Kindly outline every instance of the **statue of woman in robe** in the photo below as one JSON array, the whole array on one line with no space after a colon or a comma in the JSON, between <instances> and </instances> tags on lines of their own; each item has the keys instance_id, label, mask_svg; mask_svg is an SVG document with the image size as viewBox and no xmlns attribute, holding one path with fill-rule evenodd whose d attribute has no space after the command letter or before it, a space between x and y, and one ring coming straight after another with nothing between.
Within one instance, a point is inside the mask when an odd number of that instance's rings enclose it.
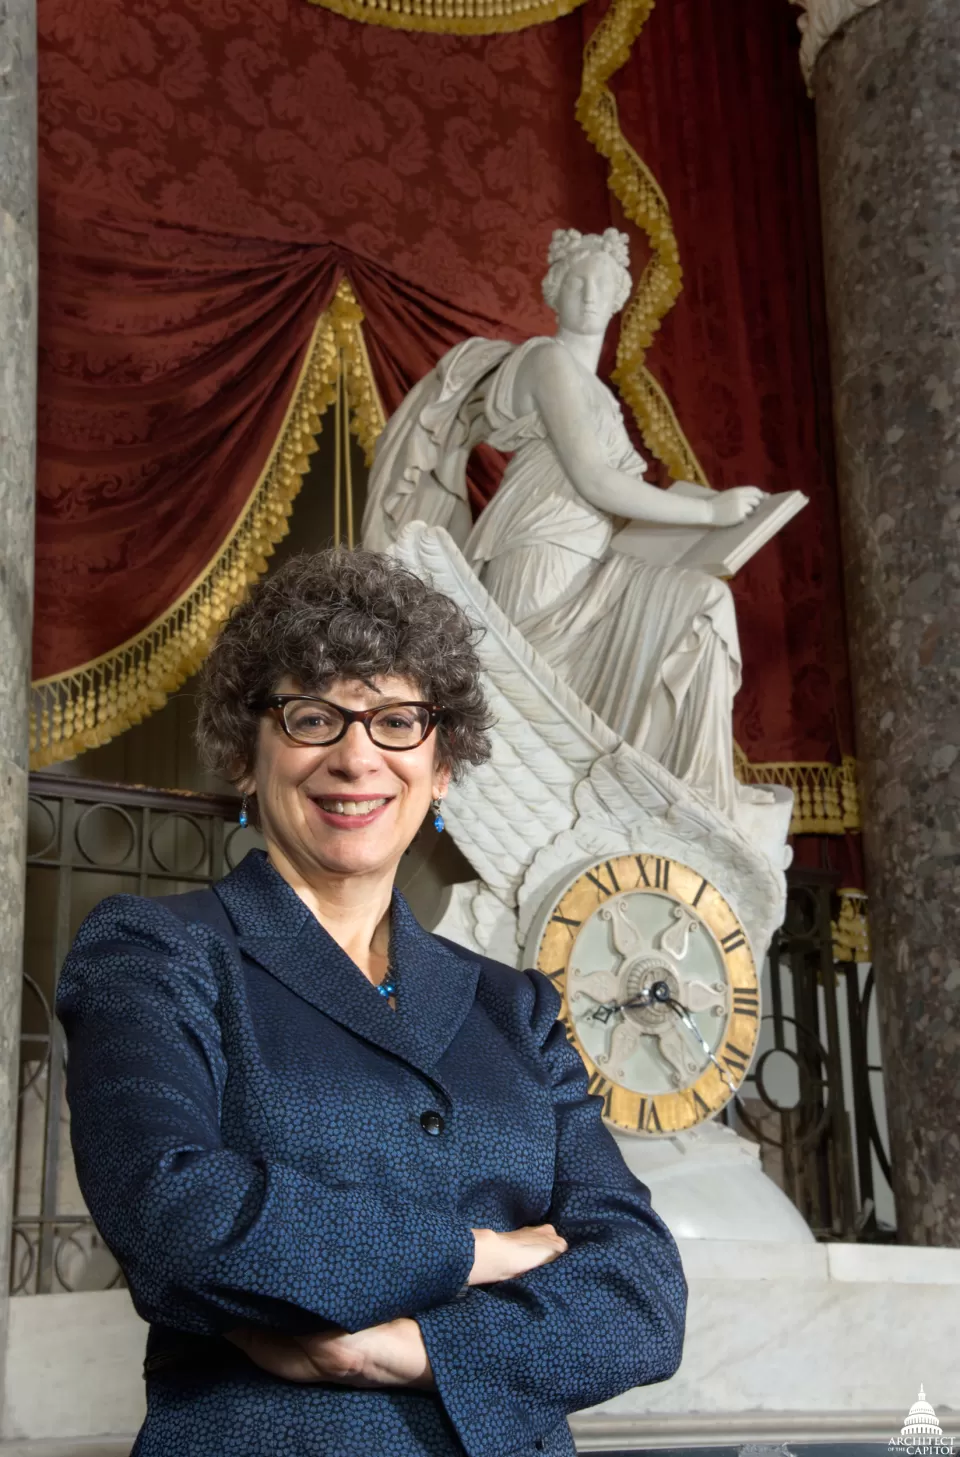
<instances>
[{"instance_id":1,"label":"statue of woman in robe","mask_svg":"<svg viewBox=\"0 0 960 1457\"><path fill-rule=\"evenodd\" d=\"M476 338L458 346L409 394L384 431L371 477L363 536L365 546L384 550L411 518L446 526L494 600L549 664L613 730L737 819L737 806L759 796L734 780L731 703L740 683L741 663L733 599L726 584L713 575L672 565L652 565L610 548L619 517L664 525L731 526L754 511L765 493L751 486L716 493L663 491L645 480L645 463L630 442L615 394L596 377L606 327L630 294L628 239L610 228L601 237L564 229L554 234L542 292L559 319L555 336L533 338L520 346ZM511 456L501 487L471 527L464 470L470 449L482 439Z\"/></svg>"}]
</instances>

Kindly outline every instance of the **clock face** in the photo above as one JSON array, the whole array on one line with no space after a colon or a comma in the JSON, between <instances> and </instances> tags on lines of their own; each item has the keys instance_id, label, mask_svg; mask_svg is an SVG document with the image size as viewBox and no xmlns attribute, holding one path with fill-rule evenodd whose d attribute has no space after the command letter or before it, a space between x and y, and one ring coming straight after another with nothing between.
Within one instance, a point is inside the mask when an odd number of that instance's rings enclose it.
<instances>
[{"instance_id":1,"label":"clock face","mask_svg":"<svg viewBox=\"0 0 960 1457\"><path fill-rule=\"evenodd\" d=\"M718 1112L735 1092L746 1073L757 1042L760 1014L757 973L745 931L725 899L704 877L679 862L641 853L602 861L581 873L553 906L539 941L536 963L563 995L562 1015L568 1035L587 1065L591 1091L603 1096L605 1117L619 1128L643 1134L664 1135L687 1129Z\"/></svg>"}]
</instances>

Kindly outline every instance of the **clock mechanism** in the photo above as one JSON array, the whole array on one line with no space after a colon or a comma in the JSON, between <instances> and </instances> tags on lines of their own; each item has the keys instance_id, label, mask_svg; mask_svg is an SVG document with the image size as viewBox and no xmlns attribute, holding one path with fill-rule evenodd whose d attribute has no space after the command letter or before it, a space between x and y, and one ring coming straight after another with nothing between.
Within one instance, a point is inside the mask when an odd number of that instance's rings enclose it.
<instances>
[{"instance_id":1,"label":"clock mechanism","mask_svg":"<svg viewBox=\"0 0 960 1457\"><path fill-rule=\"evenodd\" d=\"M569 1036L588 1068L591 1090L603 1096L605 1117L621 1129L656 1135L681 1131L715 1115L734 1094L747 1071L759 1032L759 991L756 970L746 934L728 902L706 878L677 861L640 853L608 859L584 870L546 911L537 943L536 962L563 994L562 1014Z\"/></svg>"}]
</instances>

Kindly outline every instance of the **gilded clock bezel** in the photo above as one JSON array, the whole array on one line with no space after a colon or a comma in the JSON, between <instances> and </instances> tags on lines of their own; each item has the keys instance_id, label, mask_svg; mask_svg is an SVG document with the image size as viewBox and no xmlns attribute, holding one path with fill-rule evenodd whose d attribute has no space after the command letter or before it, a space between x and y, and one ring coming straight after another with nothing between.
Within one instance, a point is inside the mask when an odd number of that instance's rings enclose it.
<instances>
[{"instance_id":1,"label":"gilded clock bezel","mask_svg":"<svg viewBox=\"0 0 960 1457\"><path fill-rule=\"evenodd\" d=\"M755 962L746 931L722 894L701 874L676 859L640 852L601 859L585 867L552 905L537 943L535 965L553 982L563 999L560 1013L568 1038L587 1067L590 1090L604 1098L604 1117L615 1128L645 1136L664 1137L690 1129L721 1111L742 1083L756 1049L760 1027L760 990ZM575 942L574 925L581 925L613 895L636 892L672 896L695 911L715 941L726 968L730 991L730 1009L716 1053L735 1087L731 1090L712 1061L689 1087L661 1094L644 1094L622 1087L597 1068L580 1042L567 999L567 970Z\"/></svg>"}]
</instances>

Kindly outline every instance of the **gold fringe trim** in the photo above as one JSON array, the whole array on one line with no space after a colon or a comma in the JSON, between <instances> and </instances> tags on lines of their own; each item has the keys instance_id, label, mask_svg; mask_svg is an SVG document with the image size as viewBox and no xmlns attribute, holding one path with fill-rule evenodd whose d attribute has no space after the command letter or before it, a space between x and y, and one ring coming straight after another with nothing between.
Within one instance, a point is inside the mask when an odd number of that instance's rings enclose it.
<instances>
[{"instance_id":1,"label":"gold fringe trim","mask_svg":"<svg viewBox=\"0 0 960 1457\"><path fill-rule=\"evenodd\" d=\"M364 316L348 282L344 280L339 287L330 312L331 322L336 342L341 352L341 367L350 404L350 427L363 449L367 466L372 465L376 442L386 423L386 416L376 385L362 328Z\"/></svg>"},{"instance_id":2,"label":"gold fringe trim","mask_svg":"<svg viewBox=\"0 0 960 1457\"><path fill-rule=\"evenodd\" d=\"M349 19L403 30L446 34L481 35L505 33L552 21L569 14L585 0L311 0L311 2Z\"/></svg>"},{"instance_id":3,"label":"gold fringe trim","mask_svg":"<svg viewBox=\"0 0 960 1457\"><path fill-rule=\"evenodd\" d=\"M792 788L795 798L790 834L840 834L860 830L861 822L855 760L846 755L839 766L824 762L774 762L752 763L737 745L735 751L735 773L742 783L780 785Z\"/></svg>"},{"instance_id":4,"label":"gold fringe trim","mask_svg":"<svg viewBox=\"0 0 960 1457\"><path fill-rule=\"evenodd\" d=\"M667 201L654 176L621 132L615 98L607 82L627 61L632 46L653 10L654 0L610 0L612 4L585 47L581 90L576 115L591 143L609 163L608 183L628 218L644 231L653 250L623 317L614 381L638 420L646 446L665 464L673 477L709 485L704 472L678 422L665 392L643 363L658 326L681 292L682 278L678 246Z\"/></svg>"},{"instance_id":5,"label":"gold fringe trim","mask_svg":"<svg viewBox=\"0 0 960 1457\"><path fill-rule=\"evenodd\" d=\"M840 908L837 921L832 922L833 952L835 961L866 963L872 960L867 912L867 897L863 891L848 888L840 890Z\"/></svg>"},{"instance_id":6,"label":"gold fringe trim","mask_svg":"<svg viewBox=\"0 0 960 1457\"><path fill-rule=\"evenodd\" d=\"M277 543L287 534L292 505L307 472L324 412L335 399L339 372L348 369L351 381L352 427L369 459L384 419L361 331L362 314L348 281L342 281L329 308L317 322L276 442L234 529L213 560L162 618L112 651L73 670L34 683L31 719L31 768L42 768L103 744L163 706L167 698L199 667L222 623L263 572Z\"/></svg>"}]
</instances>

